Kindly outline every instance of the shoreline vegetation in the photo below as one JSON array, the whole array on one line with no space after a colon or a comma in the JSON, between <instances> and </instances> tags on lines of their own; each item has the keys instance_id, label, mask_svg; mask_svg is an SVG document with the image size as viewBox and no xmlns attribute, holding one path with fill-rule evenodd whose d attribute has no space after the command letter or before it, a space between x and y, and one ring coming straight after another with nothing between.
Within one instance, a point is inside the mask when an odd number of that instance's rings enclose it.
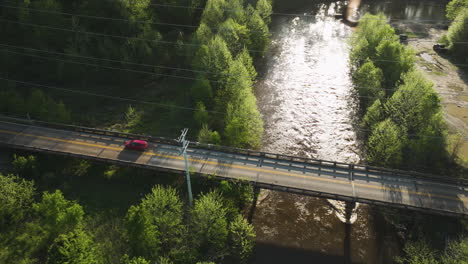
<instances>
[{"instance_id":1,"label":"shoreline vegetation","mask_svg":"<svg viewBox=\"0 0 468 264\"><path fill-rule=\"evenodd\" d=\"M272 8L270 0L246 1L238 0L164 1L160 4L190 6L194 8L182 9L155 6L150 0L82 1L35 0L7 3L0 8L3 21L0 25L0 32L6 37L0 52L0 60L7 62L0 65L0 77L16 81L0 80L0 113L18 116L29 116L34 119L92 126L129 132L176 137L182 127L190 128L189 137L202 142L254 149L260 146L264 124L257 108L253 88L257 73L254 65L264 54L268 47L270 34L268 29ZM193 208L186 204L185 183L182 178L167 174L91 163L87 161L16 152L12 162L12 169L0 177L0 263L119 263L126 264L169 263L246 263L253 250L255 235L253 227L244 217L244 210L253 199L253 186L241 181L219 181L208 175L191 179L196 199ZM136 101L115 100L108 96L127 98Z\"/></svg>"},{"instance_id":2,"label":"shoreline vegetation","mask_svg":"<svg viewBox=\"0 0 468 264\"><path fill-rule=\"evenodd\" d=\"M367 14L361 18L360 23L350 42L352 48L350 56L352 78L359 95L362 114L361 126L368 132L364 135L366 142L367 161L372 165L426 171L447 172L454 174L458 165L454 153L450 153L447 125L442 115L441 100L430 81L417 71L415 65L415 52L405 45L400 43L399 39L383 14L372 15ZM402 255L393 259L397 263L410 263L414 264L425 263L465 263L468 258L468 239L464 234L467 230L466 220L450 220L435 216L430 223L421 224L417 219L422 216L414 215L414 219L407 219L398 216L398 210L388 212L382 215L399 233L404 245ZM455 0L448 5L449 17L457 17L448 30L447 44L452 55L459 56L467 50L460 48L460 43L468 39L467 29L468 24L465 18L468 2ZM461 14L453 14L454 5L461 6L453 2L465 2L465 10L456 10ZM463 174L455 177L467 177Z\"/></svg>"}]
</instances>

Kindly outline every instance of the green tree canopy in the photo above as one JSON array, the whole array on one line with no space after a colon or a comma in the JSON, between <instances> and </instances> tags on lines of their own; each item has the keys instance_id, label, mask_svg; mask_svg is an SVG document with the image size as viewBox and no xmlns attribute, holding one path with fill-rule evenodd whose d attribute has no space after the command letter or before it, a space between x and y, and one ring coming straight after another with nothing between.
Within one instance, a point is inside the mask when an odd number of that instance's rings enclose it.
<instances>
[{"instance_id":1,"label":"green tree canopy","mask_svg":"<svg viewBox=\"0 0 468 264\"><path fill-rule=\"evenodd\" d=\"M197 141L201 143L216 144L220 144L221 142L221 138L218 132L210 130L207 124L203 124L202 127L199 132L197 137Z\"/></svg>"},{"instance_id":2,"label":"green tree canopy","mask_svg":"<svg viewBox=\"0 0 468 264\"><path fill-rule=\"evenodd\" d=\"M403 155L402 152L406 140L405 135L398 126L388 119L386 119L374 127L368 140L368 161L372 164L380 166L386 166L397 167L401 164Z\"/></svg>"},{"instance_id":3,"label":"green tree canopy","mask_svg":"<svg viewBox=\"0 0 468 264\"><path fill-rule=\"evenodd\" d=\"M394 123L405 128L410 134L417 133L422 128L424 127L428 120L430 120L433 115L439 112L441 108L440 99L437 94L433 89L433 84L425 79L421 74L415 71L411 71L403 76L403 83L399 88L387 102L385 105L386 112L391 118Z\"/></svg>"},{"instance_id":4,"label":"green tree canopy","mask_svg":"<svg viewBox=\"0 0 468 264\"><path fill-rule=\"evenodd\" d=\"M246 9L247 17L247 28L249 29L250 39L248 49L255 51L252 55L255 57L262 57L267 48L269 44L270 40L270 36L267 24L264 21L258 12L249 4Z\"/></svg>"},{"instance_id":5,"label":"green tree canopy","mask_svg":"<svg viewBox=\"0 0 468 264\"><path fill-rule=\"evenodd\" d=\"M446 9L446 15L448 19L453 20L457 19L457 17L461 11L468 8L468 0L452 0L447 4Z\"/></svg>"},{"instance_id":6,"label":"green tree canopy","mask_svg":"<svg viewBox=\"0 0 468 264\"><path fill-rule=\"evenodd\" d=\"M77 202L66 200L60 190L57 190L53 193L44 192L41 201L33 205L34 212L39 216L39 227L49 233L49 237L55 238L59 234L69 232L82 225L84 213L83 209Z\"/></svg>"},{"instance_id":7,"label":"green tree canopy","mask_svg":"<svg viewBox=\"0 0 468 264\"><path fill-rule=\"evenodd\" d=\"M438 264L435 253L425 241L420 240L415 242L407 242L403 249L404 253L404 257L397 257L395 262L402 264Z\"/></svg>"},{"instance_id":8,"label":"green tree canopy","mask_svg":"<svg viewBox=\"0 0 468 264\"><path fill-rule=\"evenodd\" d=\"M232 56L223 38L217 35L206 45L201 46L197 52L194 59L193 65L195 69L209 72L213 76L210 80L220 80L224 77L222 73L226 73L233 60Z\"/></svg>"},{"instance_id":9,"label":"green tree canopy","mask_svg":"<svg viewBox=\"0 0 468 264\"><path fill-rule=\"evenodd\" d=\"M101 263L98 258L96 251L96 245L88 234L80 229L77 229L72 232L65 234L61 234L55 239L48 252L47 264L61 264L65 263L70 264L96 264Z\"/></svg>"},{"instance_id":10,"label":"green tree canopy","mask_svg":"<svg viewBox=\"0 0 468 264\"><path fill-rule=\"evenodd\" d=\"M414 63L415 59L414 52L410 49L405 46L394 40L384 40L376 47L376 53L375 64L382 70L384 78L384 87L391 89L397 85L402 75L408 72L414 68Z\"/></svg>"},{"instance_id":11,"label":"green tree canopy","mask_svg":"<svg viewBox=\"0 0 468 264\"><path fill-rule=\"evenodd\" d=\"M455 21L451 24L448 31L447 36L449 43L449 47L450 51L454 53L457 57L462 58L468 58L468 16L468 6L458 12L459 13Z\"/></svg>"},{"instance_id":12,"label":"green tree canopy","mask_svg":"<svg viewBox=\"0 0 468 264\"><path fill-rule=\"evenodd\" d=\"M258 13L267 25L271 23L271 15L273 11L271 1L269 0L258 0L256 4L256 9Z\"/></svg>"},{"instance_id":13,"label":"green tree canopy","mask_svg":"<svg viewBox=\"0 0 468 264\"><path fill-rule=\"evenodd\" d=\"M151 260L155 260L164 254L173 254L179 247L185 227L182 222L182 204L176 190L170 187L166 188L158 185L152 188L151 193L146 196L139 205L130 207L126 217L126 226L132 252L135 256L142 256Z\"/></svg>"},{"instance_id":14,"label":"green tree canopy","mask_svg":"<svg viewBox=\"0 0 468 264\"><path fill-rule=\"evenodd\" d=\"M226 248L228 236L228 229L225 209L224 209L221 196L215 192L209 192L211 193L204 194L196 200L195 205L192 211L192 227L191 231L193 234L193 242L198 251L199 257L201 259L206 259L216 261L223 259L226 254Z\"/></svg>"},{"instance_id":15,"label":"green tree canopy","mask_svg":"<svg viewBox=\"0 0 468 264\"><path fill-rule=\"evenodd\" d=\"M385 94L385 92L382 88L383 74L381 69L375 66L372 61L366 61L353 75L353 81L356 86L358 90L360 95L363 96L361 100L362 106L365 109L375 101L376 99L383 98Z\"/></svg>"},{"instance_id":16,"label":"green tree canopy","mask_svg":"<svg viewBox=\"0 0 468 264\"><path fill-rule=\"evenodd\" d=\"M207 26L211 28L215 28L223 22L225 18L224 13L224 8L225 10L227 3L223 0L208 0L206 3L201 19L201 23L203 23L207 25Z\"/></svg>"},{"instance_id":17,"label":"green tree canopy","mask_svg":"<svg viewBox=\"0 0 468 264\"><path fill-rule=\"evenodd\" d=\"M376 50L380 43L385 40L389 41L398 39L393 28L385 22L387 19L383 13L380 13L376 15L371 15L370 13L366 13L360 20L359 25L356 32L351 40L352 49L351 53L351 57L354 65L358 67L365 62L367 58L374 59L376 55Z\"/></svg>"},{"instance_id":18,"label":"green tree canopy","mask_svg":"<svg viewBox=\"0 0 468 264\"><path fill-rule=\"evenodd\" d=\"M252 253L255 242L255 232L253 226L246 221L241 215L237 215L234 219L229 225L230 241L230 250L232 251L232 255L236 261L236 263L246 263L247 259Z\"/></svg>"},{"instance_id":19,"label":"green tree canopy","mask_svg":"<svg viewBox=\"0 0 468 264\"><path fill-rule=\"evenodd\" d=\"M32 181L28 181L12 175L4 175L0 174L0 230L4 231L8 228L16 224L23 219L26 214L31 210L35 191L34 185Z\"/></svg>"},{"instance_id":20,"label":"green tree canopy","mask_svg":"<svg viewBox=\"0 0 468 264\"><path fill-rule=\"evenodd\" d=\"M467 264L468 262L468 238L466 237L461 237L461 238L450 242L441 258L442 260L442 264Z\"/></svg>"},{"instance_id":21,"label":"green tree canopy","mask_svg":"<svg viewBox=\"0 0 468 264\"><path fill-rule=\"evenodd\" d=\"M229 17L228 19L219 26L218 34L224 39L231 53L235 56L241 51L244 46L250 46L249 39L249 33L247 27L244 25L239 24Z\"/></svg>"}]
</instances>

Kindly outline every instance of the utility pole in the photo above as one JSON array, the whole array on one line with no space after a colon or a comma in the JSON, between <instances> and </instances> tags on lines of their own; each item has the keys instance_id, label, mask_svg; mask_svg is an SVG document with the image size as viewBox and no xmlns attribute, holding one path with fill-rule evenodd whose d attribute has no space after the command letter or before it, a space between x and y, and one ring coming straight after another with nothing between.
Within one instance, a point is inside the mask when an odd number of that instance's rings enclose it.
<instances>
[{"instance_id":1,"label":"utility pole","mask_svg":"<svg viewBox=\"0 0 468 264\"><path fill-rule=\"evenodd\" d=\"M181 131L181 134L177 140L178 142L182 144L181 150L179 154L179 155L183 154L184 156L185 167L186 173L187 187L188 189L189 203L191 207L193 204L193 198L191 186L190 176L188 162L186 151L187 148L189 144L189 141L185 139L186 133L187 135L188 130L189 129L185 128Z\"/></svg>"}]
</instances>

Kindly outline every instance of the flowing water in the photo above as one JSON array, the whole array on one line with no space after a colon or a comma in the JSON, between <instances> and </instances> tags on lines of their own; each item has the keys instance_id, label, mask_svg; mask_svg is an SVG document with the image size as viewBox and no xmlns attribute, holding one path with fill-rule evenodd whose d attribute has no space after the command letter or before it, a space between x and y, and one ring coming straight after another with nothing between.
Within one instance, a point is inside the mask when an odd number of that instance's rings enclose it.
<instances>
[{"instance_id":1,"label":"flowing water","mask_svg":"<svg viewBox=\"0 0 468 264\"><path fill-rule=\"evenodd\" d=\"M349 74L349 47L347 43L353 29L335 19L334 14L344 12L347 3L342 1L311 1L292 0L275 2L275 12L283 12L301 14L307 16L274 16L271 28L272 36L271 50L264 60L263 75L257 84L256 91L259 108L264 117L265 131L263 146L264 151L311 157L321 159L355 163L361 160L361 144L358 138L356 126L358 122L357 108L358 104ZM356 211L358 216L354 225L346 225L341 222L325 199L316 198L271 191L264 191L260 196L253 218L257 236L257 246L252 262L257 264L294 263L392 263L392 257L400 252L394 231L378 215L374 215L368 206L360 205ZM410 2L406 1L380 2L376 1L362 1L361 11L382 11L394 18L409 19L434 19L443 20L443 2L431 1Z\"/></svg>"}]
</instances>

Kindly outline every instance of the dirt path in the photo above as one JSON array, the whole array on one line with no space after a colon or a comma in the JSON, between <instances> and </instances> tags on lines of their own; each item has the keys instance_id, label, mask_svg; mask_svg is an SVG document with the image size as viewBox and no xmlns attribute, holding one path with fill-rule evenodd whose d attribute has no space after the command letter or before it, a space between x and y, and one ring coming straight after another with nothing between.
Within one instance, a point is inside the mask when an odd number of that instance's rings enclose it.
<instances>
[{"instance_id":1,"label":"dirt path","mask_svg":"<svg viewBox=\"0 0 468 264\"><path fill-rule=\"evenodd\" d=\"M424 36L415 38L416 40L409 41L409 45L416 51L417 57L416 64L419 70L430 80L434 83L434 87L441 97L444 111L444 116L449 126L449 130L452 135L459 133L465 136L466 141L460 143L459 156L462 162L466 167L468 163L468 74L464 72L447 59L433 51L432 47L442 35L446 33L446 30L431 28L412 28L406 25L404 29L405 32L426 32Z\"/></svg>"}]
</instances>

